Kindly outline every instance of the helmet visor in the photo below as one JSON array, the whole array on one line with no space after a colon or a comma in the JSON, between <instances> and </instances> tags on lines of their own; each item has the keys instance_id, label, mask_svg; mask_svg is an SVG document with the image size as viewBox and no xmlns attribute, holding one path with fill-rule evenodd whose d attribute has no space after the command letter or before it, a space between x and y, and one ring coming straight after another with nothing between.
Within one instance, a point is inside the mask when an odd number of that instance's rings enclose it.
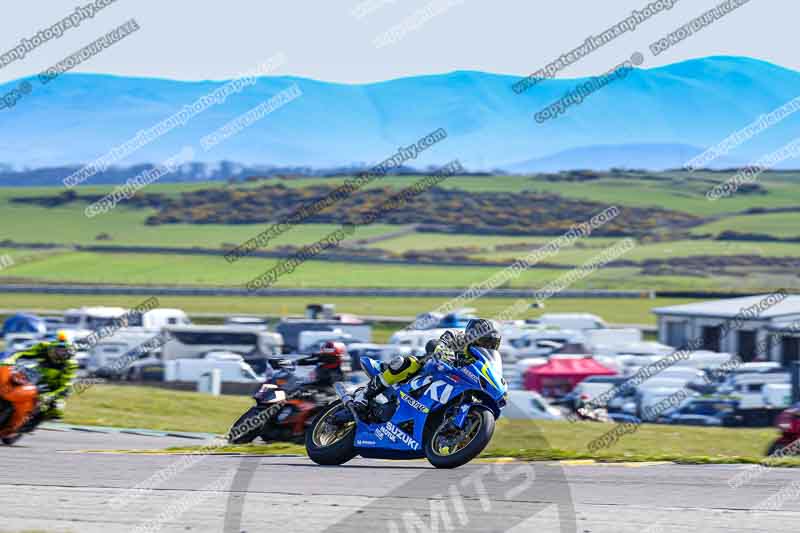
<instances>
[{"instance_id":1,"label":"helmet visor","mask_svg":"<svg viewBox=\"0 0 800 533\"><path fill-rule=\"evenodd\" d=\"M481 337L474 342L474 345L480 347L491 350L496 350L499 348L501 340L499 336L494 334L484 335L486 336Z\"/></svg>"}]
</instances>

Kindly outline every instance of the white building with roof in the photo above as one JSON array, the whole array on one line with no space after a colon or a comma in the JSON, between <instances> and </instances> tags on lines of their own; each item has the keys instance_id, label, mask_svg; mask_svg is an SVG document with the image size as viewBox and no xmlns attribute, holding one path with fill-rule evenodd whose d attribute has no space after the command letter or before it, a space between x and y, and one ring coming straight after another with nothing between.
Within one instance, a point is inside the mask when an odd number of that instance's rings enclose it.
<instances>
[{"instance_id":1,"label":"white building with roof","mask_svg":"<svg viewBox=\"0 0 800 533\"><path fill-rule=\"evenodd\" d=\"M651 311L657 316L660 342L677 348L699 343L699 349L736 354L745 362L756 360L773 360L787 367L791 362L800 360L800 295L788 295L776 293L753 296L716 300L656 308Z\"/></svg>"}]
</instances>

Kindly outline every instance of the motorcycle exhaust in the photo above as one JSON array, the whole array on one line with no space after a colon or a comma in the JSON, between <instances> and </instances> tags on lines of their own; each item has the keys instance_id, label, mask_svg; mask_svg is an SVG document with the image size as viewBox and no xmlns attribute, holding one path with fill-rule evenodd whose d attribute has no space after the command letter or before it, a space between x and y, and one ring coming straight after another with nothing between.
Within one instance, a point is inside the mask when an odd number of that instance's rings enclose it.
<instances>
[{"instance_id":1,"label":"motorcycle exhaust","mask_svg":"<svg viewBox=\"0 0 800 533\"><path fill-rule=\"evenodd\" d=\"M354 420L360 420L353 405L353 400L352 396L348 393L346 391L343 384L338 382L334 384L334 389L337 395L340 399L345 407L350 411L353 416Z\"/></svg>"}]
</instances>

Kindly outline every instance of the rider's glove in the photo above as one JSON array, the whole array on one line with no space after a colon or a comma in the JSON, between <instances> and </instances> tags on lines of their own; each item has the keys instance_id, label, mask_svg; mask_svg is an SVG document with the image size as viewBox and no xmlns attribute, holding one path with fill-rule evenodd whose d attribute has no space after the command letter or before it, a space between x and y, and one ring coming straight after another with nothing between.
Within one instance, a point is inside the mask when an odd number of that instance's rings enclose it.
<instances>
[{"instance_id":1,"label":"rider's glove","mask_svg":"<svg viewBox=\"0 0 800 533\"><path fill-rule=\"evenodd\" d=\"M440 342L437 346L433 353L433 357L437 360L442 361L451 365L455 364L457 359L456 352L449 346L444 343Z\"/></svg>"}]
</instances>

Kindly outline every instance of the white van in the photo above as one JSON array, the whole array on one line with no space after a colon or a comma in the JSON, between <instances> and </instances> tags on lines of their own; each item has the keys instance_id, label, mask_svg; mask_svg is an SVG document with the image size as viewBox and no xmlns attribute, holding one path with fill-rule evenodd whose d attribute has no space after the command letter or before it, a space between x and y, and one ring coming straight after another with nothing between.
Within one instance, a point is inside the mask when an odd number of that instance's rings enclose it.
<instances>
[{"instance_id":1,"label":"white van","mask_svg":"<svg viewBox=\"0 0 800 533\"><path fill-rule=\"evenodd\" d=\"M209 359L178 359L167 361L164 368L164 381L182 381L197 382L206 374L215 369L221 371L221 382L252 383L262 382L262 378L258 376L250 365L241 360Z\"/></svg>"},{"instance_id":2,"label":"white van","mask_svg":"<svg viewBox=\"0 0 800 533\"><path fill-rule=\"evenodd\" d=\"M739 410L752 409L761 409L767 407L764 394L764 388L768 385L778 384L779 385L787 385L791 383L791 377L789 372L764 372L735 374L729 377L723 385L719 387L719 392L723 394L727 394L739 399Z\"/></svg>"},{"instance_id":3,"label":"white van","mask_svg":"<svg viewBox=\"0 0 800 533\"><path fill-rule=\"evenodd\" d=\"M409 348L414 355L424 355L427 342L431 340L438 340L444 332L448 331L448 329L430 329L428 330L401 330L394 333L389 340L389 344L405 346Z\"/></svg>"},{"instance_id":4,"label":"white van","mask_svg":"<svg viewBox=\"0 0 800 533\"><path fill-rule=\"evenodd\" d=\"M151 330L160 330L166 327L191 325L191 321L186 313L182 309L166 308L156 308L141 314L141 323L132 323L131 326L137 326Z\"/></svg>"},{"instance_id":5,"label":"white van","mask_svg":"<svg viewBox=\"0 0 800 533\"><path fill-rule=\"evenodd\" d=\"M791 384L765 384L762 390L765 408L784 409L790 406L791 402L792 388Z\"/></svg>"}]
</instances>

